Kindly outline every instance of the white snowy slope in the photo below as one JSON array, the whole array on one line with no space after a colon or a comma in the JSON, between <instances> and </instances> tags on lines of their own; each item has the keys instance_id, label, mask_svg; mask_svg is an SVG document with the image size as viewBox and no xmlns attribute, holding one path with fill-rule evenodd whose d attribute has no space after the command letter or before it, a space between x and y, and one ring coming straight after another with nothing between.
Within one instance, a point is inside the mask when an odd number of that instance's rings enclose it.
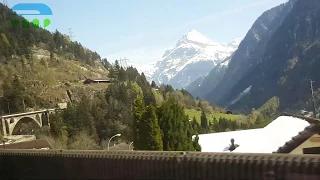
<instances>
[{"instance_id":1,"label":"white snowy slope","mask_svg":"<svg viewBox=\"0 0 320 180\"><path fill-rule=\"evenodd\" d=\"M144 73L144 74L146 77L148 81L152 81L151 78L154 73L155 73L156 69L155 67L154 69L154 67L156 63L152 63L148 64L133 64L131 65L137 69L139 73Z\"/></svg>"},{"instance_id":2,"label":"white snowy slope","mask_svg":"<svg viewBox=\"0 0 320 180\"><path fill-rule=\"evenodd\" d=\"M200 33L195 30L191 30L180 39L173 48L166 51L163 56L161 61L158 61L154 66L153 71L155 72L149 78L159 84L163 83L167 84L171 84L175 88L185 88L191 83L198 78L206 75L218 64L231 55L238 47L241 41L240 39L235 40L229 43L218 43L209 39Z\"/></svg>"},{"instance_id":3,"label":"white snowy slope","mask_svg":"<svg viewBox=\"0 0 320 180\"><path fill-rule=\"evenodd\" d=\"M294 117L284 116L280 116L264 128L238 131L227 132L207 134L203 134L199 135L199 143L202 148L202 152L231 152L227 150L230 145L230 140L233 138L236 144L240 146L232 152L245 153L272 153L278 150L278 148L283 146L286 142L290 141L293 137L299 134L299 132L303 131L306 127L310 125L307 121Z\"/></svg>"},{"instance_id":4,"label":"white snowy slope","mask_svg":"<svg viewBox=\"0 0 320 180\"><path fill-rule=\"evenodd\" d=\"M199 135L199 143L203 152L231 152L227 149L229 149L231 143L231 139L235 139L235 144L241 145L238 148L250 138L257 136L257 134L261 133L261 129L252 129L250 130L246 130L236 131L226 132L207 134L203 134Z\"/></svg>"}]
</instances>

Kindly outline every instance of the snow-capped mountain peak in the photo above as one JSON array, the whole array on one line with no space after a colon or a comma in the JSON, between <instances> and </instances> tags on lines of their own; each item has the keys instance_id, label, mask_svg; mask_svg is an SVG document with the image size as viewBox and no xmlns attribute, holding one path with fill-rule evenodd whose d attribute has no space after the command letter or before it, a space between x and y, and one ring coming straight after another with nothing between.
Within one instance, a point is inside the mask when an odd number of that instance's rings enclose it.
<instances>
[{"instance_id":1,"label":"snow-capped mountain peak","mask_svg":"<svg viewBox=\"0 0 320 180\"><path fill-rule=\"evenodd\" d=\"M186 41L196 42L204 44L209 44L207 43L213 42L205 36L203 35L199 32L194 29L192 29L192 30L187 33L187 34L183 36L182 40L188 40Z\"/></svg>"},{"instance_id":2,"label":"snow-capped mountain peak","mask_svg":"<svg viewBox=\"0 0 320 180\"><path fill-rule=\"evenodd\" d=\"M202 47L210 44L211 45L219 45L219 43L217 43L211 40L199 32L194 29L193 29L189 31L189 32L182 36L182 38L176 43L175 48L180 46L183 45L190 43L198 46L202 46Z\"/></svg>"},{"instance_id":3,"label":"snow-capped mountain peak","mask_svg":"<svg viewBox=\"0 0 320 180\"><path fill-rule=\"evenodd\" d=\"M148 77L149 81L153 80L158 84L164 83L167 84L171 84L175 88L185 88L191 83L198 78L203 76L207 74L216 66L232 54L237 48L239 44L239 41L233 41L229 43L218 43L211 40L197 31L192 29L181 38L172 49L167 50L162 57L162 60L158 61L154 66L153 71L147 71L152 75ZM148 69L150 70L150 66Z\"/></svg>"}]
</instances>

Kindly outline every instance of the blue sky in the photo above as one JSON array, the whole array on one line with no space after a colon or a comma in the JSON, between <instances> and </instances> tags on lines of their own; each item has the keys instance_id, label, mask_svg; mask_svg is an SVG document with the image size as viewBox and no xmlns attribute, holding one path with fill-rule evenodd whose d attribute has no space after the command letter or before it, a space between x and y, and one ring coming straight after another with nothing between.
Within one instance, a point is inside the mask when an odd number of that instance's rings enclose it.
<instances>
[{"instance_id":1,"label":"blue sky","mask_svg":"<svg viewBox=\"0 0 320 180\"><path fill-rule=\"evenodd\" d=\"M63 33L68 34L71 27L75 37L73 39L92 50L96 51L103 57L107 57L112 62L116 59L122 57L127 57L131 63L138 64L144 64L160 60L162 55L166 49L172 48L177 41L186 33L193 28L209 38L218 42L228 42L238 38L243 38L254 22L264 11L287 1L288 0L183 0L93 0L89 1L77 0L8 0L9 7L22 2L33 2L44 3L50 6L53 12L51 19L51 25L47 28L52 31L56 29Z\"/></svg>"}]
</instances>

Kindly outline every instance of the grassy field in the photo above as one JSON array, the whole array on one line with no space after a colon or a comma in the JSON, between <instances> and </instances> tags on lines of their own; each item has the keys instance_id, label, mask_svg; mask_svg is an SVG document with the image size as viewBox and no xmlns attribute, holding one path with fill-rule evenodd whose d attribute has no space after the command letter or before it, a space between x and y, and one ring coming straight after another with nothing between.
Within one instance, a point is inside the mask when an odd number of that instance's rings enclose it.
<instances>
[{"instance_id":1,"label":"grassy field","mask_svg":"<svg viewBox=\"0 0 320 180\"><path fill-rule=\"evenodd\" d=\"M214 118L219 119L221 117L228 118L226 119L236 120L234 121L239 120L245 118L245 116L243 115L226 114L221 113L214 113L210 114L207 114L207 117L208 121L213 121ZM185 113L192 119L194 117L196 117L196 119L200 124L201 115L201 111L198 111L194 109L185 109Z\"/></svg>"}]
</instances>

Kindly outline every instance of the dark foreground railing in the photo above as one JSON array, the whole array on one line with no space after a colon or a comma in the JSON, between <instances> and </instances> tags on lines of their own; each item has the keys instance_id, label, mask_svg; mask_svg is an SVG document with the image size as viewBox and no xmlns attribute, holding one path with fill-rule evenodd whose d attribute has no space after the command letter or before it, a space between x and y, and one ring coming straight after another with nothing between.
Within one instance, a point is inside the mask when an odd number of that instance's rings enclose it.
<instances>
[{"instance_id":1,"label":"dark foreground railing","mask_svg":"<svg viewBox=\"0 0 320 180\"><path fill-rule=\"evenodd\" d=\"M0 179L37 179L41 180L52 179L140 179L150 180L155 179L204 180L241 179L246 180L253 179L257 180L270 179L275 179L302 180L300 179L313 180L320 179L320 155L298 155L276 154L245 154L223 153L207 153L185 152L153 152L131 151L77 151L55 150L0 150Z\"/></svg>"}]
</instances>

